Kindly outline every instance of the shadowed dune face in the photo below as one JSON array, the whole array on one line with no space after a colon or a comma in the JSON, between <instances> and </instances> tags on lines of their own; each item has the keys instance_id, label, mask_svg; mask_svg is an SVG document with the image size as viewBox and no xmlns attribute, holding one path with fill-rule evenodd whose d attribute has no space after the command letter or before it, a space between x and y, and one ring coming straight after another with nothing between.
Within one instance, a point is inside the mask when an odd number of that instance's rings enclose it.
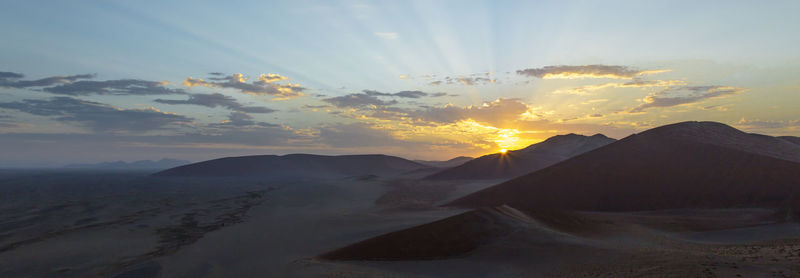
<instances>
[{"instance_id":1,"label":"shadowed dune face","mask_svg":"<svg viewBox=\"0 0 800 278\"><path fill-rule=\"evenodd\" d=\"M630 211L687 208L724 208L757 207L790 208L796 210L800 208L800 163L763 155L781 153L787 145L771 145L763 143L776 140L783 141L772 137L746 134L722 124L690 122L661 127L635 135L542 170L477 192L451 202L450 206L479 207L506 204L521 208L555 208L597 211ZM756 153L740 150L752 146Z\"/></svg>"},{"instance_id":2,"label":"shadowed dune face","mask_svg":"<svg viewBox=\"0 0 800 278\"><path fill-rule=\"evenodd\" d=\"M508 244L548 249L577 248L591 249L598 248L635 248L639 245L668 244L683 241L686 236L701 232L726 230L786 222L785 215L775 210L763 209L654 211L629 213L576 212L559 210L539 209L523 211L504 205L477 209L430 223L378 236L321 255L317 258L328 260L420 260L443 259L462 256L488 246L510 251ZM621 242L628 242L619 246Z\"/></svg>"},{"instance_id":3,"label":"shadowed dune face","mask_svg":"<svg viewBox=\"0 0 800 278\"><path fill-rule=\"evenodd\" d=\"M521 230L534 221L525 214L508 206L478 209L427 224L375 237L319 256L319 258L334 260L397 260L420 259L439 259L466 253L495 238L507 235L515 231Z\"/></svg>"},{"instance_id":4,"label":"shadowed dune face","mask_svg":"<svg viewBox=\"0 0 800 278\"><path fill-rule=\"evenodd\" d=\"M278 156L272 155L233 157L211 160L173 168L155 174L155 176L258 176L285 177L320 178L333 178L370 175L393 175L430 168L421 164L397 157L382 155L355 155L329 156L302 154L292 154L290 155Z\"/></svg>"},{"instance_id":5,"label":"shadowed dune face","mask_svg":"<svg viewBox=\"0 0 800 278\"><path fill-rule=\"evenodd\" d=\"M788 136L780 136L782 137L777 137L784 140L795 144L800 145L800 137Z\"/></svg>"},{"instance_id":6,"label":"shadowed dune face","mask_svg":"<svg viewBox=\"0 0 800 278\"><path fill-rule=\"evenodd\" d=\"M519 150L483 156L465 163L459 166L430 175L425 179L438 180L471 179L486 179L511 178L523 175L557 163L572 157L611 143L616 140L600 134L592 136L586 136L573 134L553 136L545 141Z\"/></svg>"}]
</instances>

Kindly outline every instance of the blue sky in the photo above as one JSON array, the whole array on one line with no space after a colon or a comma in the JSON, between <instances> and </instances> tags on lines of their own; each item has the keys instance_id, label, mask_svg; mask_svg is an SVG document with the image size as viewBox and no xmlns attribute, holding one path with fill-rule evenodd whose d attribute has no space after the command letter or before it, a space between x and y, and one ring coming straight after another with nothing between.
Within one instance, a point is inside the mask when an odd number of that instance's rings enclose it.
<instances>
[{"instance_id":1,"label":"blue sky","mask_svg":"<svg viewBox=\"0 0 800 278\"><path fill-rule=\"evenodd\" d=\"M717 120L749 131L780 135L800 135L798 97L800 65L800 19L795 14L800 8L798 1L771 1L769 5L748 1L311 1L5 1L0 4L0 64L7 77L0 82L0 148L9 155L0 159L0 165L55 165L61 163L170 157L194 160L255 153L387 153L413 158L441 159L458 155L478 155L504 148L519 148L559 133L606 133L617 138L658 125L685 120ZM42 86L23 86L16 82L93 73L90 78L61 79ZM242 90L239 82L252 85L264 73L281 77L261 84L257 92ZM155 82L142 89L132 82L83 83L77 81L137 80ZM102 145L104 155L79 151ZM46 88L73 84L71 93ZM127 91L99 91L114 83ZM126 116L151 119L134 124ZM539 69L538 75L524 74L525 69ZM419 91L422 95L396 93Z\"/></svg>"}]
</instances>

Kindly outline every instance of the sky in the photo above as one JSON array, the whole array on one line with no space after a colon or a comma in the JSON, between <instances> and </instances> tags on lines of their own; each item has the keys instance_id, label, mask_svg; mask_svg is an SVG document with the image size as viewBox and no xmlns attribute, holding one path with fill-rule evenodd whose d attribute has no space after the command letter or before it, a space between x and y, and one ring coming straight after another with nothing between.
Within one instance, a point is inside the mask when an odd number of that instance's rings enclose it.
<instances>
[{"instance_id":1,"label":"sky","mask_svg":"<svg viewBox=\"0 0 800 278\"><path fill-rule=\"evenodd\" d=\"M800 1L771 1L767 4L751 1L62 1L0 1L0 167L48 167L74 163L171 158L198 161L227 156L300 153L331 154L390 154L412 159L441 160L463 155L477 156L505 149L518 149L562 133L603 134L617 139L665 124L691 120L718 121L746 131L765 134L800 136L800 29Z\"/></svg>"}]
</instances>

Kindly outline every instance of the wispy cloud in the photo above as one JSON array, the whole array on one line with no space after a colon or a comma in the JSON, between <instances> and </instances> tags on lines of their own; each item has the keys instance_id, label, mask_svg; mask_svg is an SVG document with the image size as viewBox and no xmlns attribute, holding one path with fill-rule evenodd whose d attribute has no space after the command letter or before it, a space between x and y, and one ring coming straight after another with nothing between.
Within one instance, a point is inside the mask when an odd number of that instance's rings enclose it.
<instances>
[{"instance_id":1,"label":"wispy cloud","mask_svg":"<svg viewBox=\"0 0 800 278\"><path fill-rule=\"evenodd\" d=\"M21 88L44 87L53 85L70 83L78 80L95 78L93 74L68 75L66 76L55 76L32 80L22 80L25 76L24 74L12 72L0 72L0 87L5 88Z\"/></svg>"},{"instance_id":2,"label":"wispy cloud","mask_svg":"<svg viewBox=\"0 0 800 278\"><path fill-rule=\"evenodd\" d=\"M390 40L394 40L399 38L399 34L395 32L374 32L373 34L377 37L383 39Z\"/></svg>"},{"instance_id":3,"label":"wispy cloud","mask_svg":"<svg viewBox=\"0 0 800 278\"><path fill-rule=\"evenodd\" d=\"M239 103L232 97L217 93L213 93L211 94L195 94L189 95L189 99L185 100L156 99L155 102L174 105L184 104L185 105L196 105L214 108L215 107L224 107L231 110L249 113L271 113L277 111L266 107L256 106L246 106Z\"/></svg>"},{"instance_id":4,"label":"wispy cloud","mask_svg":"<svg viewBox=\"0 0 800 278\"><path fill-rule=\"evenodd\" d=\"M558 90L551 92L554 94L582 95L583 96L596 94L595 93L600 90L610 88L640 88L663 87L667 87L685 85L686 81L676 80L638 80L636 79L628 82L618 83L608 83L596 85L589 85L572 88L564 90Z\"/></svg>"},{"instance_id":5,"label":"wispy cloud","mask_svg":"<svg viewBox=\"0 0 800 278\"><path fill-rule=\"evenodd\" d=\"M226 76L217 73L208 78L209 81L199 78L187 77L182 84L188 87L202 86L207 87L236 89L243 93L258 95L269 95L278 97L278 99L285 99L298 97L303 95L304 88L298 84L286 83L279 83L288 79L287 77L276 74L262 74L255 80L251 82L247 82L249 78L240 73L236 73Z\"/></svg>"},{"instance_id":6,"label":"wispy cloud","mask_svg":"<svg viewBox=\"0 0 800 278\"><path fill-rule=\"evenodd\" d=\"M520 75L545 79L567 79L590 78L630 79L640 76L665 72L670 70L642 70L631 68L626 66L610 65L581 65L577 66L561 65L555 66L547 66L540 68L533 68L518 70L515 72Z\"/></svg>"},{"instance_id":7,"label":"wispy cloud","mask_svg":"<svg viewBox=\"0 0 800 278\"><path fill-rule=\"evenodd\" d=\"M91 81L85 80L60 85L52 87L44 88L43 91L55 94L75 96L90 95L156 95L179 94L185 94L185 91L166 87L167 82L159 81L152 81L132 79L123 79L121 80Z\"/></svg>"},{"instance_id":8,"label":"wispy cloud","mask_svg":"<svg viewBox=\"0 0 800 278\"><path fill-rule=\"evenodd\" d=\"M76 99L69 97L56 97L45 100L29 99L16 102L6 102L0 103L0 108L15 110L35 115L44 116L63 122L76 123L98 132L141 132L161 129L169 125L182 125L190 123L192 119L182 115L160 111L154 108L132 109L123 109L96 102Z\"/></svg>"},{"instance_id":9,"label":"wispy cloud","mask_svg":"<svg viewBox=\"0 0 800 278\"><path fill-rule=\"evenodd\" d=\"M703 100L737 94L743 92L743 88L727 86L682 86L684 87L669 88L654 94L645 97L640 105L630 110L631 113L640 113L647 109L661 107L669 107L694 103L703 101Z\"/></svg>"}]
</instances>

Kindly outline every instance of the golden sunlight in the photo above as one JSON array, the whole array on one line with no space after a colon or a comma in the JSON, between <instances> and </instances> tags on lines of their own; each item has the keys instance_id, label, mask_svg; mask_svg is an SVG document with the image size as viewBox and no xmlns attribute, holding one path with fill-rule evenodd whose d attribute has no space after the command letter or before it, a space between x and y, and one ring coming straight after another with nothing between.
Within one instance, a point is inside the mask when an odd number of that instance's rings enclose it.
<instances>
[{"instance_id":1,"label":"golden sunlight","mask_svg":"<svg viewBox=\"0 0 800 278\"><path fill-rule=\"evenodd\" d=\"M501 149L498 151L502 154L508 153L506 152L509 150L506 149Z\"/></svg>"}]
</instances>

